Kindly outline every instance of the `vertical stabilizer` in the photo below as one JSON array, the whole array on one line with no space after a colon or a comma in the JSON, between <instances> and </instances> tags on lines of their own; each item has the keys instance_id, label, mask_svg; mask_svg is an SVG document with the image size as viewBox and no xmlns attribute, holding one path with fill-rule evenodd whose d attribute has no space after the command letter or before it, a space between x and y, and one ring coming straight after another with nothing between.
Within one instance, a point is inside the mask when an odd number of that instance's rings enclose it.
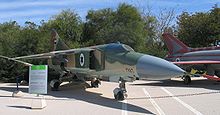
<instances>
[{"instance_id":1,"label":"vertical stabilizer","mask_svg":"<svg viewBox=\"0 0 220 115\"><path fill-rule=\"evenodd\" d=\"M183 43L172 35L168 33L165 33L161 36L163 36L163 39L165 43L166 44L169 51L169 54L172 55L172 54L185 53L189 51L191 49Z\"/></svg>"},{"instance_id":2,"label":"vertical stabilizer","mask_svg":"<svg viewBox=\"0 0 220 115\"><path fill-rule=\"evenodd\" d=\"M68 50L69 48L60 38L58 34L55 29L52 29L51 35L51 39L52 51L63 50Z\"/></svg>"}]
</instances>

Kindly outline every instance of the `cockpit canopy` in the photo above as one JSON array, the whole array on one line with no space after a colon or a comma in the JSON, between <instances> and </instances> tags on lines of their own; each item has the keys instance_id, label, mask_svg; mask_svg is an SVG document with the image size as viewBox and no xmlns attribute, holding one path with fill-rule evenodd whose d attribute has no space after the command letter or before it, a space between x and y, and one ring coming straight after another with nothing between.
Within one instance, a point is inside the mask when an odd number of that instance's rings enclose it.
<instances>
[{"instance_id":1,"label":"cockpit canopy","mask_svg":"<svg viewBox=\"0 0 220 115\"><path fill-rule=\"evenodd\" d=\"M125 52L129 52L134 51L131 47L125 44L115 43L110 43L112 44L108 44L105 48L106 53L107 52L116 53Z\"/></svg>"}]
</instances>

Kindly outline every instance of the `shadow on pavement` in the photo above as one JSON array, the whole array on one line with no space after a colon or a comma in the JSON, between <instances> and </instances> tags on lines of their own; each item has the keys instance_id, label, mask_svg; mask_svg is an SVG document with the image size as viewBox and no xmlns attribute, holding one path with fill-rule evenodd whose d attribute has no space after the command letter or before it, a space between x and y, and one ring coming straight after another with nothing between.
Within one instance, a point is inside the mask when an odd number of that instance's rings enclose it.
<instances>
[{"instance_id":1,"label":"shadow on pavement","mask_svg":"<svg viewBox=\"0 0 220 115\"><path fill-rule=\"evenodd\" d=\"M90 103L95 104L106 107L122 110L122 104L126 104L125 103L121 101L117 101L113 99L107 98L102 96L102 94L98 93L97 93L86 91L84 86L81 87L77 86L77 88L69 87L65 87L60 89L60 91L50 91L48 88L48 95L55 97L57 98L53 99L55 98L46 98L46 100L61 100L70 101L74 101L78 100ZM127 111L142 113L151 114L155 114L147 110L146 109L132 104L126 103L127 107ZM0 90L3 90L12 92L16 90L16 86L14 87L0 87ZM28 92L28 88L19 88L20 90L24 92ZM8 107L23 108L28 108L24 106L10 106ZM21 98L28 99L32 99L34 98L26 97L22 97ZM5 97L4 95L0 94L0 97ZM66 99L63 99L61 98L65 98Z\"/></svg>"},{"instance_id":2,"label":"shadow on pavement","mask_svg":"<svg viewBox=\"0 0 220 115\"><path fill-rule=\"evenodd\" d=\"M160 80L162 81L158 81L149 83L137 83L131 84L129 85L138 86L155 86L170 87L180 87L195 88L202 88L214 90L220 90L220 82L213 81L209 80L192 80L191 84L187 85L182 82L184 81L168 80Z\"/></svg>"},{"instance_id":3,"label":"shadow on pavement","mask_svg":"<svg viewBox=\"0 0 220 115\"><path fill-rule=\"evenodd\" d=\"M9 106L7 107L17 108L30 109L31 109L31 107L25 106Z\"/></svg>"}]
</instances>

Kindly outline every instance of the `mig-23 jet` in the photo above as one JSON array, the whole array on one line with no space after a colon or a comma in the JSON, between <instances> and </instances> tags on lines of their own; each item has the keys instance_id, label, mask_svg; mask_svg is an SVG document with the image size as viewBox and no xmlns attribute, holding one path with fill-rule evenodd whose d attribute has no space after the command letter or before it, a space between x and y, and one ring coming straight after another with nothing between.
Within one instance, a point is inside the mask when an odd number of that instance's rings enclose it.
<instances>
[{"instance_id":1,"label":"mig-23 jet","mask_svg":"<svg viewBox=\"0 0 220 115\"><path fill-rule=\"evenodd\" d=\"M112 82L119 82L119 88L115 88L113 92L115 99L119 100L123 100L127 96L126 92L125 82L131 82L139 78L139 79L144 78L154 80L160 80L169 79L172 77L183 75L185 71L180 68L172 63L160 58L140 53L136 52L129 46L124 44L118 43L113 43L82 48L74 49L69 49L65 43L61 41L60 37L58 35L54 29L52 35L51 41L53 44L53 51L46 53L18 57L12 58L7 59L12 60L25 64L29 64L20 60L23 59L42 59L40 58L48 59L48 63L49 67L60 73L59 77L50 81L50 85L54 90L58 89L61 83L65 81L78 80L86 81L85 78L91 78L91 87L98 87L100 80L104 80ZM6 58L8 57L2 56L0 56Z\"/></svg>"}]
</instances>

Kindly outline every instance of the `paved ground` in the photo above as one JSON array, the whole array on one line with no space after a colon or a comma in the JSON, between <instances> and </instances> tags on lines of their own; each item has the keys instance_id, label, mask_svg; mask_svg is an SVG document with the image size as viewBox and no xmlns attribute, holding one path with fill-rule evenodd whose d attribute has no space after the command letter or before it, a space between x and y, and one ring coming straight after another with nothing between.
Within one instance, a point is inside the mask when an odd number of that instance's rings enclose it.
<instances>
[{"instance_id":1,"label":"paved ground","mask_svg":"<svg viewBox=\"0 0 220 115\"><path fill-rule=\"evenodd\" d=\"M162 114L171 115L176 114L181 115L205 114L203 115L212 114L220 114L220 82L217 82L205 80L200 80L192 81L192 85L185 85L180 81L173 81L169 80L163 81L144 81L140 80L132 83L127 84L127 88L129 97L123 101L114 101L112 93L113 89L119 85L116 83L103 82L99 89L94 88L90 88L84 89L82 85L67 85L61 88L60 91L55 92L50 91L45 96L47 104L47 107L41 110L34 110L30 109L31 103L35 95L27 94L28 86L21 86L21 90L25 93L24 97L20 98L15 98L11 97L12 93L16 88L13 84L0 84L0 114L3 115L57 115L122 115L153 114Z\"/></svg>"}]
</instances>

